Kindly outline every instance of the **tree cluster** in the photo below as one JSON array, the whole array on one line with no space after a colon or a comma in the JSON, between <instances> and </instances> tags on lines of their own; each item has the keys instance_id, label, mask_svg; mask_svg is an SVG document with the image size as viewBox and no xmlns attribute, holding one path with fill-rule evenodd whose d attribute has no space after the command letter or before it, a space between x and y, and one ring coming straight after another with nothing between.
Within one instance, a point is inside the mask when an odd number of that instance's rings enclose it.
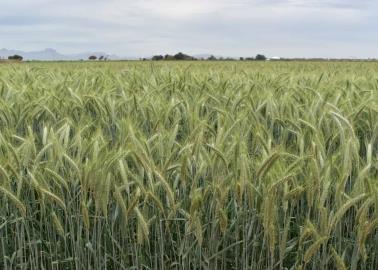
<instances>
[{"instance_id":1,"label":"tree cluster","mask_svg":"<svg viewBox=\"0 0 378 270\"><path fill-rule=\"evenodd\" d=\"M92 55L88 57L88 61L89 60L93 61L98 59L100 61L106 61L109 59L107 58L109 57L105 56L102 55L97 58L97 56L93 55Z\"/></svg>"},{"instance_id":2,"label":"tree cluster","mask_svg":"<svg viewBox=\"0 0 378 270\"><path fill-rule=\"evenodd\" d=\"M168 60L198 60L195 57L185 54L181 52L178 53L174 55L172 55L166 54L165 56L161 55L156 55L151 58L151 60L155 61Z\"/></svg>"},{"instance_id":3,"label":"tree cluster","mask_svg":"<svg viewBox=\"0 0 378 270\"><path fill-rule=\"evenodd\" d=\"M12 60L21 61L23 60L23 57L19 55L11 55L13 56L8 56L8 60Z\"/></svg>"},{"instance_id":4,"label":"tree cluster","mask_svg":"<svg viewBox=\"0 0 378 270\"><path fill-rule=\"evenodd\" d=\"M266 56L261 54L258 54L254 57L245 57L247 58L240 57L239 60L242 61L263 61L267 60L267 57Z\"/></svg>"}]
</instances>

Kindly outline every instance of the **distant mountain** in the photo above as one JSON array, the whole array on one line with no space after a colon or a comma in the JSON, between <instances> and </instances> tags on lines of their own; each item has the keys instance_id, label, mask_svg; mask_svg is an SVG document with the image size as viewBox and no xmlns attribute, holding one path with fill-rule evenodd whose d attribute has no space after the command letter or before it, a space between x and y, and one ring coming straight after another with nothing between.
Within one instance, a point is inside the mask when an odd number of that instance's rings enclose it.
<instances>
[{"instance_id":1,"label":"distant mountain","mask_svg":"<svg viewBox=\"0 0 378 270\"><path fill-rule=\"evenodd\" d=\"M28 52L17 50L0 49L0 58L9 58L7 57L15 54L20 55L26 60L41 60L46 61L69 60L82 60L80 59L86 60L89 56L94 55L98 57L102 56L106 56L111 60L124 60L122 59L132 60L139 59L134 57L120 57L114 54L108 54L104 52L86 52L75 54L62 54L54 49L50 48L45 49L40 51L30 51Z\"/></svg>"}]
</instances>

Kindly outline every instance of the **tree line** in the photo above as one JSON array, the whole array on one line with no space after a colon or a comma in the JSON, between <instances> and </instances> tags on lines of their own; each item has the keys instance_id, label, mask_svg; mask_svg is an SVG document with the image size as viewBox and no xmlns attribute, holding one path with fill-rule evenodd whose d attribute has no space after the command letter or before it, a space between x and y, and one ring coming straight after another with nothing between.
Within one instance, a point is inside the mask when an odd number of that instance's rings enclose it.
<instances>
[{"instance_id":1,"label":"tree line","mask_svg":"<svg viewBox=\"0 0 378 270\"><path fill-rule=\"evenodd\" d=\"M165 55L155 55L150 58L142 58L139 60L146 61L150 60L155 61L168 61L166 60L186 61L190 60L191 61L199 60L218 61L234 61L239 59L232 58L216 57L212 55L206 58L197 58L193 56L179 52L179 53L172 55L167 54ZM254 57L245 57L247 58L240 57L239 60L242 61L246 60L247 61L254 61L252 60L262 61L267 60L267 59L266 55L258 54ZM108 60L108 58L103 56L98 57L94 55L88 56L88 60L94 61L97 60L104 60L104 61Z\"/></svg>"},{"instance_id":2,"label":"tree line","mask_svg":"<svg viewBox=\"0 0 378 270\"><path fill-rule=\"evenodd\" d=\"M163 56L164 55L155 55L151 58L142 58L141 60L145 61L150 60L154 61L173 60L179 61L186 60L190 60L192 61L197 60L202 60L215 61L219 60L222 61L226 60L227 61L238 60L234 58L228 58L218 57L218 58L213 55L210 56L206 58L198 58L179 52L178 54L172 55L167 54ZM242 61L246 60L247 61L259 60L262 61L267 60L266 56L261 54L257 54L256 57L245 57L247 58L240 57L239 60ZM90 55L87 59L93 61L97 60L102 61L107 61L109 57L105 56L100 56L98 57L94 55ZM23 57L19 55L13 55L8 57L8 61L9 60L23 61Z\"/></svg>"},{"instance_id":3,"label":"tree line","mask_svg":"<svg viewBox=\"0 0 378 270\"><path fill-rule=\"evenodd\" d=\"M227 61L238 60L234 58L215 57L217 56L211 55L206 58L197 58L180 52L174 55L172 55L166 54L165 56L161 55L154 55L151 59L143 58L142 60L162 61L163 60L201 60L216 61L218 60L222 61L226 60ZM240 57L239 60L242 61L247 60L251 61L255 60L260 61L268 60L266 56L261 54L258 54L254 57L246 57L248 58Z\"/></svg>"}]
</instances>

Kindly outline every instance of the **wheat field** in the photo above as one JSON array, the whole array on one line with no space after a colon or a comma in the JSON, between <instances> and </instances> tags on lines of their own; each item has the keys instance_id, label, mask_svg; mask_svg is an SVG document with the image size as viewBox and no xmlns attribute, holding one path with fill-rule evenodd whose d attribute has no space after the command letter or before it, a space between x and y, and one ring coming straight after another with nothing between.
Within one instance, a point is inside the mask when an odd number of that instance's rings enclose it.
<instances>
[{"instance_id":1,"label":"wheat field","mask_svg":"<svg viewBox=\"0 0 378 270\"><path fill-rule=\"evenodd\" d=\"M378 63L294 62L123 62L83 63L31 63L0 65L0 269L336 269L378 269Z\"/></svg>"}]
</instances>

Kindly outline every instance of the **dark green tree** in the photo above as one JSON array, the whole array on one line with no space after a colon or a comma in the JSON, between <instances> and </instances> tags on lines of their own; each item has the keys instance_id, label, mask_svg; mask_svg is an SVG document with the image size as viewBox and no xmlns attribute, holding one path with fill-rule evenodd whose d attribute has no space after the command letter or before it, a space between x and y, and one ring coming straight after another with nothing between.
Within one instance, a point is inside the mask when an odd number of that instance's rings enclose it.
<instances>
[{"instance_id":1,"label":"dark green tree","mask_svg":"<svg viewBox=\"0 0 378 270\"><path fill-rule=\"evenodd\" d=\"M218 59L213 55L211 55L211 56L207 58L207 60L212 61L214 61Z\"/></svg>"},{"instance_id":2,"label":"dark green tree","mask_svg":"<svg viewBox=\"0 0 378 270\"><path fill-rule=\"evenodd\" d=\"M13 55L8 57L9 60L13 60L22 61L23 59L23 57L19 55Z\"/></svg>"},{"instance_id":3,"label":"dark green tree","mask_svg":"<svg viewBox=\"0 0 378 270\"><path fill-rule=\"evenodd\" d=\"M263 61L267 60L266 56L261 54L257 54L255 60L262 61Z\"/></svg>"},{"instance_id":4,"label":"dark green tree","mask_svg":"<svg viewBox=\"0 0 378 270\"><path fill-rule=\"evenodd\" d=\"M187 55L181 52L180 52L174 55L174 57L175 60L195 60L195 58L189 55Z\"/></svg>"}]
</instances>

